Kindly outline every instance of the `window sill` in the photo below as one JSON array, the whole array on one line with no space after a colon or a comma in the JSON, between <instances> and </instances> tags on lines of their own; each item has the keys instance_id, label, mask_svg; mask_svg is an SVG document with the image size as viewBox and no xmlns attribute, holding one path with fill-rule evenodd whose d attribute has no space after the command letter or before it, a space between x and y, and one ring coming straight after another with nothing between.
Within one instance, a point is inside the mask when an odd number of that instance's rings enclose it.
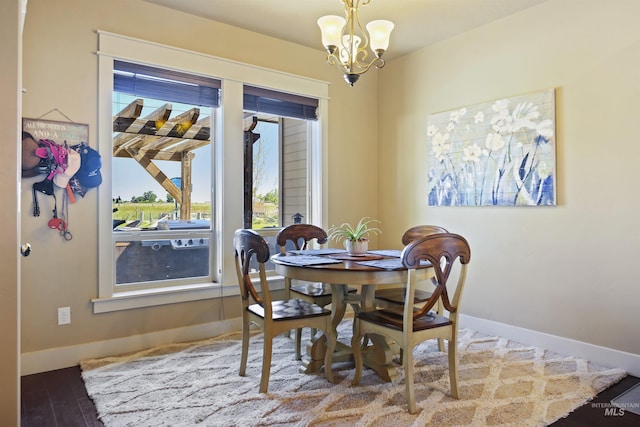
<instances>
[{"instance_id":1,"label":"window sill","mask_svg":"<svg viewBox=\"0 0 640 427\"><path fill-rule=\"evenodd\" d=\"M238 295L237 286L224 286L214 283L200 284L188 285L132 291L119 292L115 293L109 298L101 298L93 299L93 310L94 314L138 308L162 305L167 304L200 300L225 296Z\"/></svg>"},{"instance_id":2,"label":"window sill","mask_svg":"<svg viewBox=\"0 0 640 427\"><path fill-rule=\"evenodd\" d=\"M226 285L222 285L215 283L205 283L203 284L197 284L141 290L120 292L114 293L112 297L92 299L94 314L104 313L123 310L156 306L168 304L194 301L206 299L226 297L239 295L239 288L237 284ZM282 276L272 276L268 278L271 291L284 288L284 281Z\"/></svg>"}]
</instances>

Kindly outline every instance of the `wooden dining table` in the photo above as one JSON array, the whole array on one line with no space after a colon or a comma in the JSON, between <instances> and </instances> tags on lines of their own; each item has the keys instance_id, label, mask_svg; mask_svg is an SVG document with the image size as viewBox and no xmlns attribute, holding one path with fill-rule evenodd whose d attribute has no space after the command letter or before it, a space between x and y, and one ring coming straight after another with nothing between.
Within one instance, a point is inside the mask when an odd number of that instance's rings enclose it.
<instances>
[{"instance_id":1,"label":"wooden dining table","mask_svg":"<svg viewBox=\"0 0 640 427\"><path fill-rule=\"evenodd\" d=\"M329 283L332 288L332 323L335 330L343 319L348 303L356 310L368 311L376 309L374 300L376 288L396 286L406 282L408 270L402 264L400 258L401 250L387 250L371 251L363 256L353 256L340 249L320 249L316 250L293 251L272 256L276 271L288 280ZM392 358L398 351L398 347L381 336L373 335L368 337L369 342L363 350L363 364L372 369L385 381L394 381L397 377L397 370L392 364ZM316 372L323 366L326 347L326 337L319 332L312 340L312 344L307 348L307 356L303 368L303 372ZM338 342L333 357L333 362L344 361L352 358L350 345ZM419 279L428 279L434 276L433 269L426 265L418 270ZM350 287L357 289L357 295L347 292Z\"/></svg>"}]
</instances>

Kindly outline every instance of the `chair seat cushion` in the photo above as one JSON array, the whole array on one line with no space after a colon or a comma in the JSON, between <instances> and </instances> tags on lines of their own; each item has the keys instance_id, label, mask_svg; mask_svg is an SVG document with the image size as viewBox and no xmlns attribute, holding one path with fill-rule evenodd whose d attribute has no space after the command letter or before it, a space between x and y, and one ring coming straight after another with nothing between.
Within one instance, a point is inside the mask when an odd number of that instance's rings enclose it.
<instances>
[{"instance_id":1,"label":"chair seat cushion","mask_svg":"<svg viewBox=\"0 0 640 427\"><path fill-rule=\"evenodd\" d=\"M389 327L389 328L397 330L403 330L403 315L401 311L385 309L370 311L357 313L357 317L364 321ZM429 311L429 313L413 321L413 330L417 331L435 328L453 324L448 318Z\"/></svg>"},{"instance_id":2,"label":"chair seat cushion","mask_svg":"<svg viewBox=\"0 0 640 427\"><path fill-rule=\"evenodd\" d=\"M287 300L272 301L273 321L284 320L298 319L321 316L331 316L331 311L314 304L298 299L291 299ZM264 318L264 308L258 304L253 304L246 309L260 317Z\"/></svg>"},{"instance_id":3,"label":"chair seat cushion","mask_svg":"<svg viewBox=\"0 0 640 427\"><path fill-rule=\"evenodd\" d=\"M330 297L332 294L331 285L327 284L319 283L306 283L302 284L290 285L290 291L293 292L312 297L320 297L325 296ZM355 293L357 289L349 288L348 291L350 293Z\"/></svg>"},{"instance_id":4,"label":"chair seat cushion","mask_svg":"<svg viewBox=\"0 0 640 427\"><path fill-rule=\"evenodd\" d=\"M397 304L404 304L405 299L406 295L406 288L392 288L388 289L380 289L375 292L375 298L378 299ZM426 302L430 298L432 294L428 292L416 289L414 296L414 304L417 303Z\"/></svg>"}]
</instances>

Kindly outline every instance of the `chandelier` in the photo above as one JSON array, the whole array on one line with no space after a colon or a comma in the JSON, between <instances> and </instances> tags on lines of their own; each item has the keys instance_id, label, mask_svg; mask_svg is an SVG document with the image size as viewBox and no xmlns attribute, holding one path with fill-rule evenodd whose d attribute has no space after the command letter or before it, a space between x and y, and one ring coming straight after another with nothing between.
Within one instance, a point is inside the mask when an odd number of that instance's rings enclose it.
<instances>
[{"instance_id":1,"label":"chandelier","mask_svg":"<svg viewBox=\"0 0 640 427\"><path fill-rule=\"evenodd\" d=\"M365 32L359 19L358 12L361 0L341 0L344 6L346 19L340 16L332 15L323 16L317 21L322 33L322 42L328 53L327 62L331 65L336 65L344 75L345 79L352 87L360 76L370 69L374 64L376 68L381 68L386 64L382 57L388 47L390 34L394 27L392 22L385 20L377 20L369 22L366 26L369 35ZM367 59L369 55L368 46L375 55L371 60ZM367 5L372 0L362 0L362 6Z\"/></svg>"}]
</instances>

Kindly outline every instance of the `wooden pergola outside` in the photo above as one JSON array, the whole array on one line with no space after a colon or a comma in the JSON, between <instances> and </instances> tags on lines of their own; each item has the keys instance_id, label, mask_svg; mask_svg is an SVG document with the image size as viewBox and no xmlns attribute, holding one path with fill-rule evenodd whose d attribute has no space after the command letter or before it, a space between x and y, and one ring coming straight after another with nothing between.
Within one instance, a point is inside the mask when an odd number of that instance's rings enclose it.
<instances>
[{"instance_id":1,"label":"wooden pergola outside","mask_svg":"<svg viewBox=\"0 0 640 427\"><path fill-rule=\"evenodd\" d=\"M183 113L171 118L172 105L167 103L146 116L140 117L143 107L143 99L136 99L113 117L113 157L131 158L137 161L175 200L180 206L180 219L189 221L191 212L192 174L191 166L194 155L193 150L210 144L210 117L199 120L200 108L193 108ZM177 161L181 163L181 188L178 188L154 162L154 160Z\"/></svg>"}]
</instances>

